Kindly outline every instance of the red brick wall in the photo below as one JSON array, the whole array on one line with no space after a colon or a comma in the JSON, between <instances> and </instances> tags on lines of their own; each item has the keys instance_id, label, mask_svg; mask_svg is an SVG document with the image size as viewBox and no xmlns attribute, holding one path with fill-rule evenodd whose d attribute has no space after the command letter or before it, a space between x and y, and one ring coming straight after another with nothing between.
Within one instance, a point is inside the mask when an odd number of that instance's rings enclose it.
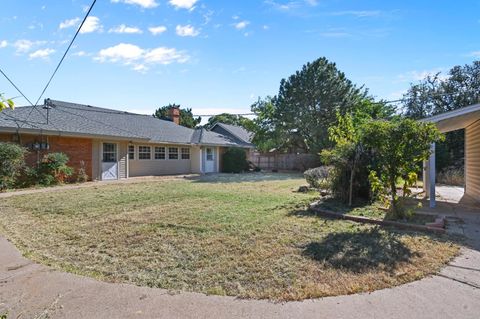
<instances>
[{"instance_id":1,"label":"red brick wall","mask_svg":"<svg viewBox=\"0 0 480 319\"><path fill-rule=\"evenodd\" d=\"M86 171L90 178L92 177L92 139L54 136L48 136L29 135L21 134L19 143L23 146L27 146L35 142L47 142L47 138L50 146L49 150L36 151L29 148L29 153L26 158L27 165L33 166L37 164L37 159L41 159L46 153L63 152L69 157L69 161L68 165L74 168L76 173L81 166L81 161L83 161L85 166ZM6 134L2 133L0 136L0 141L14 141L14 134Z\"/></svg>"}]
</instances>

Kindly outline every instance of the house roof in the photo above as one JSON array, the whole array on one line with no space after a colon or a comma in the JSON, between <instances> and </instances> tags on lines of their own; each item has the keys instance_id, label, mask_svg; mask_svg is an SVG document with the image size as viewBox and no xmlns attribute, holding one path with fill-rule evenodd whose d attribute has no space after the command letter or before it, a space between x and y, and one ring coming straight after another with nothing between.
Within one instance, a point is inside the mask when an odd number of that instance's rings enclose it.
<instances>
[{"instance_id":1,"label":"house roof","mask_svg":"<svg viewBox=\"0 0 480 319\"><path fill-rule=\"evenodd\" d=\"M235 136L241 140L246 143L251 143L252 140L254 135L253 133L249 131L244 128L239 126L222 123L221 124L220 122L215 124L212 128L212 130L217 126L221 127Z\"/></svg>"},{"instance_id":2,"label":"house roof","mask_svg":"<svg viewBox=\"0 0 480 319\"><path fill-rule=\"evenodd\" d=\"M52 100L47 104L51 106L48 110L42 106L32 107L18 107L13 110L7 109L0 113L0 131L38 132L40 131L46 134L54 134L70 136L92 136L145 141L156 143L193 144L205 144L223 146L242 146L225 136L210 132L206 133L198 138L197 130L184 127L169 121L161 120L148 115L144 115L74 103Z\"/></svg>"},{"instance_id":3,"label":"house roof","mask_svg":"<svg viewBox=\"0 0 480 319\"><path fill-rule=\"evenodd\" d=\"M204 128L197 128L194 133L192 139L192 143L196 144L209 145L221 145L233 147L243 147L248 148L252 147L252 144L240 142L234 138L230 136L221 134L213 131L210 131Z\"/></svg>"},{"instance_id":4,"label":"house roof","mask_svg":"<svg viewBox=\"0 0 480 319\"><path fill-rule=\"evenodd\" d=\"M435 123L438 129L443 133L452 131L462 129L467 127L475 122L480 120L480 104L477 104L465 107L423 119L422 121L427 122Z\"/></svg>"}]
</instances>

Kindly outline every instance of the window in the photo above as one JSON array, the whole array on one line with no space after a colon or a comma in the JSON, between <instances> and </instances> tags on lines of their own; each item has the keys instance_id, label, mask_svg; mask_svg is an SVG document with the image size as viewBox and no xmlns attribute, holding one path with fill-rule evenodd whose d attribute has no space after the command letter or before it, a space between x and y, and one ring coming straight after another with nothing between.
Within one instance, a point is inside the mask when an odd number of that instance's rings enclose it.
<instances>
[{"instance_id":1,"label":"window","mask_svg":"<svg viewBox=\"0 0 480 319\"><path fill-rule=\"evenodd\" d=\"M190 149L188 148L181 148L181 159L186 160L190 159Z\"/></svg>"},{"instance_id":2,"label":"window","mask_svg":"<svg viewBox=\"0 0 480 319\"><path fill-rule=\"evenodd\" d=\"M157 160L164 160L166 157L166 152L165 147L155 147L155 151L154 158Z\"/></svg>"},{"instance_id":3,"label":"window","mask_svg":"<svg viewBox=\"0 0 480 319\"><path fill-rule=\"evenodd\" d=\"M150 160L151 158L151 150L150 146L139 146L138 149L138 158L141 160Z\"/></svg>"},{"instance_id":4,"label":"window","mask_svg":"<svg viewBox=\"0 0 480 319\"><path fill-rule=\"evenodd\" d=\"M213 161L213 149L211 148L207 148L206 151L206 160L209 161Z\"/></svg>"},{"instance_id":5,"label":"window","mask_svg":"<svg viewBox=\"0 0 480 319\"><path fill-rule=\"evenodd\" d=\"M128 148L128 156L129 160L134 160L135 158L135 146L133 145L129 145Z\"/></svg>"},{"instance_id":6,"label":"window","mask_svg":"<svg viewBox=\"0 0 480 319\"><path fill-rule=\"evenodd\" d=\"M108 162L117 162L117 145L113 143L103 143L103 152L102 157L103 162L107 163Z\"/></svg>"},{"instance_id":7,"label":"window","mask_svg":"<svg viewBox=\"0 0 480 319\"><path fill-rule=\"evenodd\" d=\"M174 147L169 147L168 151L169 153L169 159L178 159L178 148Z\"/></svg>"}]
</instances>

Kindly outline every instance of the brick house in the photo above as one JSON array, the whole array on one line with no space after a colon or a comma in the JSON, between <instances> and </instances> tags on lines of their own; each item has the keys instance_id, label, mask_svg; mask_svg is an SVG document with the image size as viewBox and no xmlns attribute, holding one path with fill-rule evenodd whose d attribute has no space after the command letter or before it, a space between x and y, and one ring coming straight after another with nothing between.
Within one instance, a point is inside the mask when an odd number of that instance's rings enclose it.
<instances>
[{"instance_id":1,"label":"brick house","mask_svg":"<svg viewBox=\"0 0 480 319\"><path fill-rule=\"evenodd\" d=\"M44 106L30 107L18 107L14 110L5 110L0 113L0 141L16 142L31 150L26 161L32 166L45 154L51 152L64 152L70 157L69 165L76 170L83 166L92 180L108 180L132 177L197 173L212 173L219 172L221 168L221 157L227 147L237 147L249 150L255 146L245 139L246 130L234 126L227 132L222 131L220 124L211 131L203 128L191 129L179 125L179 109L171 109L171 121L162 120L146 115L135 114L127 112L47 99Z\"/></svg>"}]
</instances>

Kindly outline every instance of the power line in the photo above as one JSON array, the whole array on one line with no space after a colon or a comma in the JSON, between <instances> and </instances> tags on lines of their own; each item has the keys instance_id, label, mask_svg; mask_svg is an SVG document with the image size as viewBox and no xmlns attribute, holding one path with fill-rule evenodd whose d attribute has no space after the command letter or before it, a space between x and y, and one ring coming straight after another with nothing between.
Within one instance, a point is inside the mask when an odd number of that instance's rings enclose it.
<instances>
[{"instance_id":1,"label":"power line","mask_svg":"<svg viewBox=\"0 0 480 319\"><path fill-rule=\"evenodd\" d=\"M36 102L35 105L38 105L38 103L49 86L52 80L53 79L64 60L70 49L77 37L80 31L88 17L94 6L97 0L94 0L86 13L86 14L82 22L76 32L70 43L58 64L46 85Z\"/></svg>"},{"instance_id":2,"label":"power line","mask_svg":"<svg viewBox=\"0 0 480 319\"><path fill-rule=\"evenodd\" d=\"M27 122L29 120L28 119L33 111L36 107L46 91L57 72L62 64L65 58L77 37L80 31L91 12L97 0L93 0L92 4L91 4L75 34L63 55L56 67L54 71L48 81L37 100L34 106L32 103L32 105L33 109L31 110L26 119Z\"/></svg>"},{"instance_id":3,"label":"power line","mask_svg":"<svg viewBox=\"0 0 480 319\"><path fill-rule=\"evenodd\" d=\"M0 72L8 81L21 95L33 108L25 120L19 120L27 122L28 120L28 118L33 111L33 109L36 109L34 105L19 88L7 75L0 67ZM45 114L44 116L43 113L37 110L38 113L46 120ZM18 96L14 98L18 98L20 96ZM40 124L42 123L37 123Z\"/></svg>"},{"instance_id":4,"label":"power line","mask_svg":"<svg viewBox=\"0 0 480 319\"><path fill-rule=\"evenodd\" d=\"M28 102L33 106L33 104L25 95L11 79L6 75L4 71L0 68L0 72L8 81L23 97Z\"/></svg>"}]
</instances>

